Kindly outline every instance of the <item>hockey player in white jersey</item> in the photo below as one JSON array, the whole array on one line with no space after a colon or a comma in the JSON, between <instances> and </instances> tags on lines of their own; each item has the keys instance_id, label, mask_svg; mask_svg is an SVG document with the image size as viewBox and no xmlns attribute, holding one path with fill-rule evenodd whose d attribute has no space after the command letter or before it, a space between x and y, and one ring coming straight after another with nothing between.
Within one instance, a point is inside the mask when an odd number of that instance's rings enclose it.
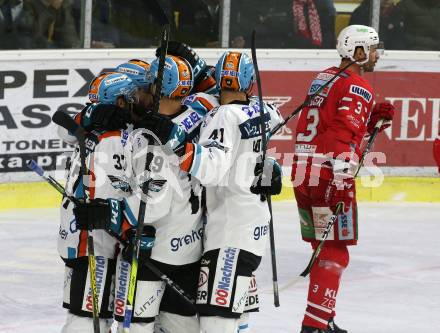
<instances>
[{"instance_id":1,"label":"hockey player in white jersey","mask_svg":"<svg viewBox=\"0 0 440 333\"><path fill-rule=\"evenodd\" d=\"M191 92L195 94L187 98L195 101L190 105L197 110L207 104L204 100L204 95L208 94L217 98L219 91L215 79L215 67L207 64L205 60L199 57L199 56L188 44L176 41L169 41L168 46L167 53L184 58L190 63L194 71L194 86ZM249 331L249 312L259 312L259 302L257 285L255 276L253 274L244 312L240 318L238 326L238 333L244 333ZM157 56L159 53L159 47L156 51Z\"/></svg>"},{"instance_id":2,"label":"hockey player in white jersey","mask_svg":"<svg viewBox=\"0 0 440 333\"><path fill-rule=\"evenodd\" d=\"M169 162L176 156L169 154L159 146L149 149L150 170L157 169L155 181L162 180L160 202L147 197L145 222L156 228L156 241L152 251L150 261L190 295L196 296L202 247L202 226L201 187L198 181L180 169L178 164ZM196 110L188 106L199 103L213 109L216 100L209 96L195 96L182 100L189 95L193 84L193 72L191 67L184 59L173 56L165 56L164 76L159 109L159 113L149 112L147 117L135 123L135 128L144 129L154 128L154 133L159 141L164 142L169 141L170 135L174 135L174 149L186 142L198 138L199 130L206 112L201 109ZM134 302L134 313L130 330L134 333L144 333L153 332L155 319L158 315L158 331L167 333L178 333L184 331L190 333L199 333L200 329L196 314L195 308L188 305L178 294L166 287L165 283L145 266L140 266L138 273L137 289ZM127 158L127 171L133 173L133 179L145 171L145 157L141 153L149 143L142 133L135 130L129 138ZM156 83L159 62L157 58L152 62L147 81L151 84L152 92L156 89ZM117 301L124 293L118 293L120 277L116 280L116 304L123 304L125 300ZM125 310L118 313L115 308L116 320L122 321ZM122 323L118 323L118 332L122 330ZM137 207L131 206L136 215ZM160 204L160 209L156 208Z\"/></svg>"},{"instance_id":3,"label":"hockey player in white jersey","mask_svg":"<svg viewBox=\"0 0 440 333\"><path fill-rule=\"evenodd\" d=\"M265 251L268 234L269 213L267 203L260 200L259 193L279 194L281 178L280 169L275 160L270 160L273 164L272 183L264 188L254 180L255 173L259 173L258 159L261 155L260 113L256 98L248 98L254 79L253 63L246 54L235 52L225 52L216 65L216 80L220 95L221 106L211 116L202 127L199 145L187 146L186 152L192 154L192 158L183 161L182 166L207 187L207 218L205 250L202 260L200 277L207 277L206 283L199 288L197 301L201 318L202 331L207 333L234 332L240 316L243 311L252 274L258 266ZM265 104L264 121L267 131L281 120L279 112L272 106Z\"/></svg>"},{"instance_id":4,"label":"hockey player in white jersey","mask_svg":"<svg viewBox=\"0 0 440 333\"><path fill-rule=\"evenodd\" d=\"M87 170L80 170L89 174L89 185L85 187L79 174L80 165L79 149L75 150L71 158L66 184L66 193L78 198L83 196L84 191L89 203L76 205L67 197L63 198L61 209L61 221L58 240L58 252L65 262L65 277L63 306L69 310L67 320L62 330L63 333L93 333L91 294L88 269L87 234L87 229L94 229L91 233L94 240L96 263L96 279L99 298L100 320L101 332L108 332L113 314L113 292L112 288L115 270L115 259L117 254L119 242L115 236L123 240L122 230L135 223L128 211L122 212L123 201L114 199L122 199L130 193L131 189L128 183L124 181L125 174L124 146L129 134L124 129L114 131L91 131L86 138L87 155L86 160ZM97 94L99 102L108 104L117 105L120 109L127 110L138 102L137 89L132 80L122 73L109 73L101 76ZM102 222L106 220L105 216L109 208L120 221L121 230L112 229L110 234ZM87 108L92 111L97 105L92 103Z\"/></svg>"},{"instance_id":5,"label":"hockey player in white jersey","mask_svg":"<svg viewBox=\"0 0 440 333\"><path fill-rule=\"evenodd\" d=\"M269 212L266 202L261 201L259 193L277 194L281 187L281 177L279 165L272 159L273 170L272 183L264 186L254 180L256 172L261 178L257 161L261 153L261 139L259 107L255 99L249 97L254 79L254 72L251 60L244 54L236 52L226 52L220 59L216 67L216 80L220 93L221 106L211 111L201 126L199 143L185 143L183 153L181 149L174 150L181 158L180 168L201 182L206 188L207 220L205 231L204 253L202 258L197 298L202 333L236 333L238 326L238 321L244 309L252 274L257 268L265 251L268 230ZM274 107L266 105L264 119L267 132L281 120L279 113Z\"/></svg>"}]
</instances>

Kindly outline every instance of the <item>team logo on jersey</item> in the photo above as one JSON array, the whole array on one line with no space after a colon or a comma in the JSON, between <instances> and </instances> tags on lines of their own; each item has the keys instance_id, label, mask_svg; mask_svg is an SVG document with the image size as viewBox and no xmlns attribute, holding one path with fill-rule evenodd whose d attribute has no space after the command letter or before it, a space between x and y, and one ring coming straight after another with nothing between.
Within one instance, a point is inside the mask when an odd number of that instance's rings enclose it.
<instances>
[{"instance_id":1,"label":"team logo on jersey","mask_svg":"<svg viewBox=\"0 0 440 333\"><path fill-rule=\"evenodd\" d=\"M123 179L116 176L110 175L108 175L108 177L111 182L112 187L116 189L116 190L120 190L126 193L132 193L132 191L131 187L129 183Z\"/></svg>"},{"instance_id":2,"label":"team logo on jersey","mask_svg":"<svg viewBox=\"0 0 440 333\"><path fill-rule=\"evenodd\" d=\"M161 190L167 181L168 180L156 180L152 179L149 183L148 186L148 190L152 192L157 192L161 191Z\"/></svg>"},{"instance_id":3,"label":"team logo on jersey","mask_svg":"<svg viewBox=\"0 0 440 333\"><path fill-rule=\"evenodd\" d=\"M230 151L229 150L228 148L221 145L216 141L212 141L208 144L204 146L207 148L214 148L222 150L226 152Z\"/></svg>"},{"instance_id":4,"label":"team logo on jersey","mask_svg":"<svg viewBox=\"0 0 440 333\"><path fill-rule=\"evenodd\" d=\"M368 103L372 100L372 94L367 90L359 86L355 85L350 85L350 93L361 97Z\"/></svg>"},{"instance_id":5,"label":"team logo on jersey","mask_svg":"<svg viewBox=\"0 0 440 333\"><path fill-rule=\"evenodd\" d=\"M332 87L336 80L335 80L330 83L328 83L328 81L317 79L315 79L312 83L309 89L308 94L309 96L312 95L316 94L320 89L323 89L319 92L319 96L326 97L327 97ZM321 87L326 86L323 88Z\"/></svg>"}]
</instances>

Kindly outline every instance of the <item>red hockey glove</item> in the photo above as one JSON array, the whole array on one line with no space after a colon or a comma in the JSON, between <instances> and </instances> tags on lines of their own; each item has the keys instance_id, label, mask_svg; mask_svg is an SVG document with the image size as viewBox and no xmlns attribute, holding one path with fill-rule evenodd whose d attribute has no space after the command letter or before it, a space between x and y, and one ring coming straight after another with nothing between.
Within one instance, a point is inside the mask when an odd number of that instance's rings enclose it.
<instances>
[{"instance_id":1,"label":"red hockey glove","mask_svg":"<svg viewBox=\"0 0 440 333\"><path fill-rule=\"evenodd\" d=\"M438 166L439 174L440 172L440 139L438 138L434 140L433 151L434 158Z\"/></svg>"},{"instance_id":2,"label":"red hockey glove","mask_svg":"<svg viewBox=\"0 0 440 333\"><path fill-rule=\"evenodd\" d=\"M371 114L370 119L367 126L367 130L370 135L373 133L375 126L380 119L384 119L390 121L393 119L395 111L395 107L391 104L388 102L384 102L380 103L377 103L374 107ZM392 125L389 123L391 122L385 122L381 127L379 131L380 132Z\"/></svg>"},{"instance_id":3,"label":"red hockey glove","mask_svg":"<svg viewBox=\"0 0 440 333\"><path fill-rule=\"evenodd\" d=\"M343 210L345 213L348 212L352 203L354 198L355 188L355 183L354 178L346 178L336 177L328 182L326 191L325 196L325 200L328 205L334 209L341 201L343 204Z\"/></svg>"}]
</instances>

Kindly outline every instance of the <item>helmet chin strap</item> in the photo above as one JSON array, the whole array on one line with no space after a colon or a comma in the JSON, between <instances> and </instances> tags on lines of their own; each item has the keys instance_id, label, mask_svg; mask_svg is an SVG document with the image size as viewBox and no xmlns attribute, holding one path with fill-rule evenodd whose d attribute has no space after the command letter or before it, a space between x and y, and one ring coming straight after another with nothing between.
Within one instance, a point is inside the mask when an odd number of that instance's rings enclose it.
<instances>
[{"instance_id":1,"label":"helmet chin strap","mask_svg":"<svg viewBox=\"0 0 440 333\"><path fill-rule=\"evenodd\" d=\"M362 60L363 59L359 60L354 60L356 64L360 65L361 66L366 64L366 62L367 64L369 60L368 56L366 59Z\"/></svg>"},{"instance_id":2,"label":"helmet chin strap","mask_svg":"<svg viewBox=\"0 0 440 333\"><path fill-rule=\"evenodd\" d=\"M367 51L363 46L362 49L363 49L365 54L365 58L361 59L355 59L354 55L349 58L358 65L362 66L363 65L367 63L368 63L369 59L369 50Z\"/></svg>"}]
</instances>

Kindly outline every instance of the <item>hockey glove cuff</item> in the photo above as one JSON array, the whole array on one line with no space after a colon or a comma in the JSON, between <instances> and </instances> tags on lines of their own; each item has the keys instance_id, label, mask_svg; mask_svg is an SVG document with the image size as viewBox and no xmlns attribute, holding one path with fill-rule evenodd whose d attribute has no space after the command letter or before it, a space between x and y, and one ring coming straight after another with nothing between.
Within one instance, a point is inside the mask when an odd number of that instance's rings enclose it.
<instances>
[{"instance_id":1,"label":"hockey glove cuff","mask_svg":"<svg viewBox=\"0 0 440 333\"><path fill-rule=\"evenodd\" d=\"M77 228L81 230L106 230L115 237L120 237L122 226L122 220L123 202L115 199L101 199L94 199L87 203L78 203L73 210L75 217Z\"/></svg>"},{"instance_id":2,"label":"hockey glove cuff","mask_svg":"<svg viewBox=\"0 0 440 333\"><path fill-rule=\"evenodd\" d=\"M140 238L139 249L139 258L138 258L141 262L146 260L150 258L152 249L154 245L155 241L155 235L156 231L154 227L150 225L145 225L142 233ZM132 228L128 237L129 241L125 247L122 253L124 260L131 262L133 256L133 252L135 243L135 236L136 230Z\"/></svg>"},{"instance_id":3,"label":"hockey glove cuff","mask_svg":"<svg viewBox=\"0 0 440 333\"><path fill-rule=\"evenodd\" d=\"M251 187L250 186L250 191L255 194L264 195L277 195L281 193L282 187L282 169L278 162L274 159L269 157L265 159L264 168L261 159L257 163L254 170L255 178Z\"/></svg>"}]
</instances>

